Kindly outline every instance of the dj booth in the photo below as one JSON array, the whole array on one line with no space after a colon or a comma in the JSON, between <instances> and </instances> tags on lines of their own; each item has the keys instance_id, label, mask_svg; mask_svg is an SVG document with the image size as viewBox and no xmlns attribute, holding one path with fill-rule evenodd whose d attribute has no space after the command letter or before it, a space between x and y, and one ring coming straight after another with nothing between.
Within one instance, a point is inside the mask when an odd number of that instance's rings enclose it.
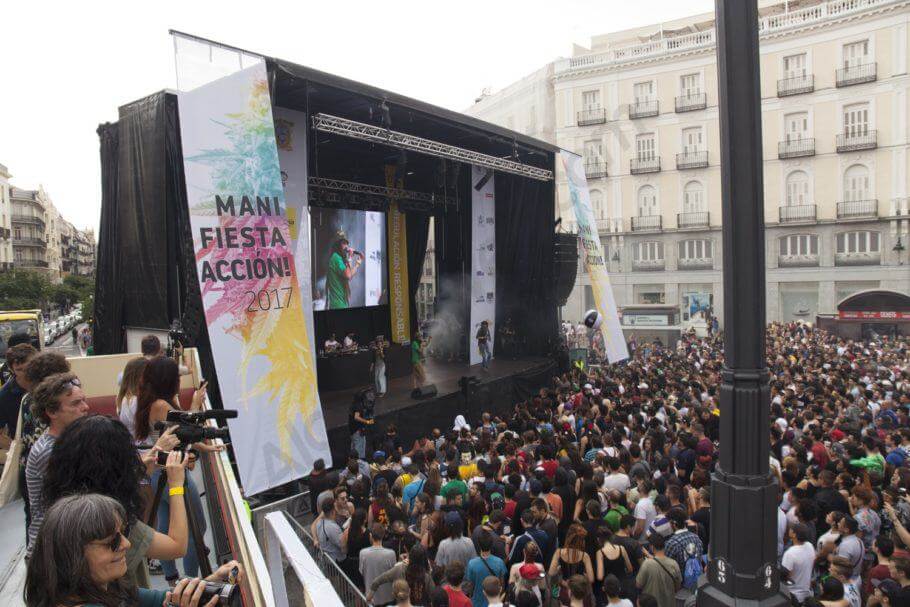
<instances>
[{"instance_id":1,"label":"dj booth","mask_svg":"<svg viewBox=\"0 0 910 607\"><path fill-rule=\"evenodd\" d=\"M370 370L373 358L372 352L368 349L362 349L354 353L322 355L317 357L317 376L320 390L329 391L342 390L372 385L373 379ZM411 347L393 344L385 351L386 373L388 379L406 376L411 373L411 366L410 359Z\"/></svg>"}]
</instances>

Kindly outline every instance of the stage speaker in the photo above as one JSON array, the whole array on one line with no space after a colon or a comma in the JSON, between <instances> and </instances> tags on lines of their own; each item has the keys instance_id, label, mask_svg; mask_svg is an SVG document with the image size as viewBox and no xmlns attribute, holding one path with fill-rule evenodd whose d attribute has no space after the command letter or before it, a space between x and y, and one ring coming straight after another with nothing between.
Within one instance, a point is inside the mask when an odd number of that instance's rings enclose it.
<instances>
[{"instance_id":1,"label":"stage speaker","mask_svg":"<svg viewBox=\"0 0 910 607\"><path fill-rule=\"evenodd\" d=\"M438 394L435 384L427 384L412 391L411 395L413 399L422 399L434 397Z\"/></svg>"},{"instance_id":2,"label":"stage speaker","mask_svg":"<svg viewBox=\"0 0 910 607\"><path fill-rule=\"evenodd\" d=\"M564 306L575 284L578 266L578 252L577 235L572 233L556 233L554 242L555 254L554 270L555 274L555 288L556 298L559 306Z\"/></svg>"}]
</instances>

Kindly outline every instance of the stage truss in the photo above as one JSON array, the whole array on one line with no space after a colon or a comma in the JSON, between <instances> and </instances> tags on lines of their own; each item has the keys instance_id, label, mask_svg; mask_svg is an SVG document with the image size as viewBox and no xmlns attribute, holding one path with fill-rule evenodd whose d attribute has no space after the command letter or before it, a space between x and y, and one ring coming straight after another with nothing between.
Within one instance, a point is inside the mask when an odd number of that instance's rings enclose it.
<instances>
[{"instance_id":1,"label":"stage truss","mask_svg":"<svg viewBox=\"0 0 910 607\"><path fill-rule=\"evenodd\" d=\"M384 144L395 148L419 152L432 156L454 160L505 172L542 181L549 181L553 179L552 171L524 164L508 159L500 158L381 127L320 113L312 117L314 128L319 131L338 134L357 139Z\"/></svg>"},{"instance_id":2,"label":"stage truss","mask_svg":"<svg viewBox=\"0 0 910 607\"><path fill-rule=\"evenodd\" d=\"M456 205L456 198L415 191L320 177L309 177L308 186L310 204L330 207L353 206L369 210L386 210L389 200L393 200L430 210L438 206Z\"/></svg>"}]
</instances>

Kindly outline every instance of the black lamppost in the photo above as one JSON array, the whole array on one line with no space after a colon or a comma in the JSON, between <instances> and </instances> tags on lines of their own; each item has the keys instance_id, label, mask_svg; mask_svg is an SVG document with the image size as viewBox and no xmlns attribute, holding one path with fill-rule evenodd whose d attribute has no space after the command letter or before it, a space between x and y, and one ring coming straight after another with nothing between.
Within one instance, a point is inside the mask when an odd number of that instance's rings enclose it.
<instances>
[{"instance_id":1,"label":"black lamppost","mask_svg":"<svg viewBox=\"0 0 910 607\"><path fill-rule=\"evenodd\" d=\"M712 477L711 551L706 583L699 588L696 600L699 607L722 605L782 606L790 602L780 591L777 564L777 536L778 484L769 471L769 376L765 360L765 265L760 82L756 0L715 0L720 134L724 274L725 362L720 390L720 459Z\"/></svg>"}]
</instances>

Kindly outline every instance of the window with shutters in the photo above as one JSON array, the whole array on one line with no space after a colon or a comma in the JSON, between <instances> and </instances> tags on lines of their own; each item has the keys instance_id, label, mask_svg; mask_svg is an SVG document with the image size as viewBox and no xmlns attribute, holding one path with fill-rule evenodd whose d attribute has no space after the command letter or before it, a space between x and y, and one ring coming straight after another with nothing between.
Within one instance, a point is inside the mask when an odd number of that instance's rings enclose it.
<instances>
[{"instance_id":1,"label":"window with shutters","mask_svg":"<svg viewBox=\"0 0 910 607\"><path fill-rule=\"evenodd\" d=\"M638 200L638 216L641 217L659 215L659 211L657 197L657 191L653 186L645 185L639 189Z\"/></svg>"},{"instance_id":2,"label":"window with shutters","mask_svg":"<svg viewBox=\"0 0 910 607\"><path fill-rule=\"evenodd\" d=\"M692 127L683 129L682 133L683 153L687 154L701 151L703 147L703 129L700 127Z\"/></svg>"},{"instance_id":3,"label":"window with shutters","mask_svg":"<svg viewBox=\"0 0 910 607\"><path fill-rule=\"evenodd\" d=\"M607 219L606 211L606 207L603 199L603 195L601 191L597 189L591 189L589 194L592 208L595 218L599 220Z\"/></svg>"},{"instance_id":4,"label":"window with shutters","mask_svg":"<svg viewBox=\"0 0 910 607\"><path fill-rule=\"evenodd\" d=\"M807 76L807 57L805 53L801 53L784 57L783 64L784 78L799 78Z\"/></svg>"},{"instance_id":5,"label":"window with shutters","mask_svg":"<svg viewBox=\"0 0 910 607\"><path fill-rule=\"evenodd\" d=\"M851 166L845 171L843 191L845 202L868 200L872 198L870 187L869 171L866 166L857 164Z\"/></svg>"},{"instance_id":6,"label":"window with shutters","mask_svg":"<svg viewBox=\"0 0 910 607\"><path fill-rule=\"evenodd\" d=\"M790 142L798 141L809 137L808 116L808 112L799 112L797 113L787 114L784 119L785 125L785 141Z\"/></svg>"},{"instance_id":7,"label":"window with shutters","mask_svg":"<svg viewBox=\"0 0 910 607\"><path fill-rule=\"evenodd\" d=\"M589 90L582 93L582 103L585 110L599 109L601 107L600 100L600 90Z\"/></svg>"},{"instance_id":8,"label":"window with shutters","mask_svg":"<svg viewBox=\"0 0 910 607\"><path fill-rule=\"evenodd\" d=\"M690 181L685 185L683 193L683 213L693 213L705 211L704 188L701 182L695 181Z\"/></svg>"},{"instance_id":9,"label":"window with shutters","mask_svg":"<svg viewBox=\"0 0 910 607\"><path fill-rule=\"evenodd\" d=\"M869 40L861 40L863 41L854 42L843 46L843 68L849 68L865 64L869 62Z\"/></svg>"},{"instance_id":10,"label":"window with shutters","mask_svg":"<svg viewBox=\"0 0 910 607\"><path fill-rule=\"evenodd\" d=\"M586 164L590 165L602 162L603 158L603 143L599 140L590 140L585 142L584 147L584 158Z\"/></svg>"},{"instance_id":11,"label":"window with shutters","mask_svg":"<svg viewBox=\"0 0 910 607\"><path fill-rule=\"evenodd\" d=\"M656 157L656 143L654 133L645 133L637 136L636 139L636 156L639 161L645 161L654 160Z\"/></svg>"},{"instance_id":12,"label":"window with shutters","mask_svg":"<svg viewBox=\"0 0 910 607\"><path fill-rule=\"evenodd\" d=\"M863 254L880 254L880 233L872 231L839 232L836 237L836 253L840 255Z\"/></svg>"},{"instance_id":13,"label":"window with shutters","mask_svg":"<svg viewBox=\"0 0 910 607\"><path fill-rule=\"evenodd\" d=\"M688 74L680 76L680 95L684 97L688 97L697 95L701 93L701 83L700 74L697 73L693 74Z\"/></svg>"},{"instance_id":14,"label":"window with shutters","mask_svg":"<svg viewBox=\"0 0 910 607\"><path fill-rule=\"evenodd\" d=\"M849 138L868 135L869 131L869 103L859 103L845 106L843 118L844 130L844 135Z\"/></svg>"},{"instance_id":15,"label":"window with shutters","mask_svg":"<svg viewBox=\"0 0 910 607\"><path fill-rule=\"evenodd\" d=\"M818 256L818 239L817 235L811 234L797 234L783 237L779 239L779 252L782 257L803 256Z\"/></svg>"},{"instance_id":16,"label":"window with shutters","mask_svg":"<svg viewBox=\"0 0 910 607\"><path fill-rule=\"evenodd\" d=\"M658 241L636 242L633 248L633 260L637 262L659 262L664 260L664 254L663 243Z\"/></svg>"},{"instance_id":17,"label":"window with shutters","mask_svg":"<svg viewBox=\"0 0 910 607\"><path fill-rule=\"evenodd\" d=\"M706 261L712 259L712 241L705 239L693 239L679 242L679 259L685 261Z\"/></svg>"},{"instance_id":18,"label":"window with shutters","mask_svg":"<svg viewBox=\"0 0 910 607\"><path fill-rule=\"evenodd\" d=\"M809 178L806 172L800 170L791 172L787 177L786 182L786 202L787 206L795 206L812 204L809 193Z\"/></svg>"},{"instance_id":19,"label":"window with shutters","mask_svg":"<svg viewBox=\"0 0 910 607\"><path fill-rule=\"evenodd\" d=\"M633 86L633 97L635 103L642 103L650 101L654 98L654 82L652 81L636 83Z\"/></svg>"}]
</instances>

